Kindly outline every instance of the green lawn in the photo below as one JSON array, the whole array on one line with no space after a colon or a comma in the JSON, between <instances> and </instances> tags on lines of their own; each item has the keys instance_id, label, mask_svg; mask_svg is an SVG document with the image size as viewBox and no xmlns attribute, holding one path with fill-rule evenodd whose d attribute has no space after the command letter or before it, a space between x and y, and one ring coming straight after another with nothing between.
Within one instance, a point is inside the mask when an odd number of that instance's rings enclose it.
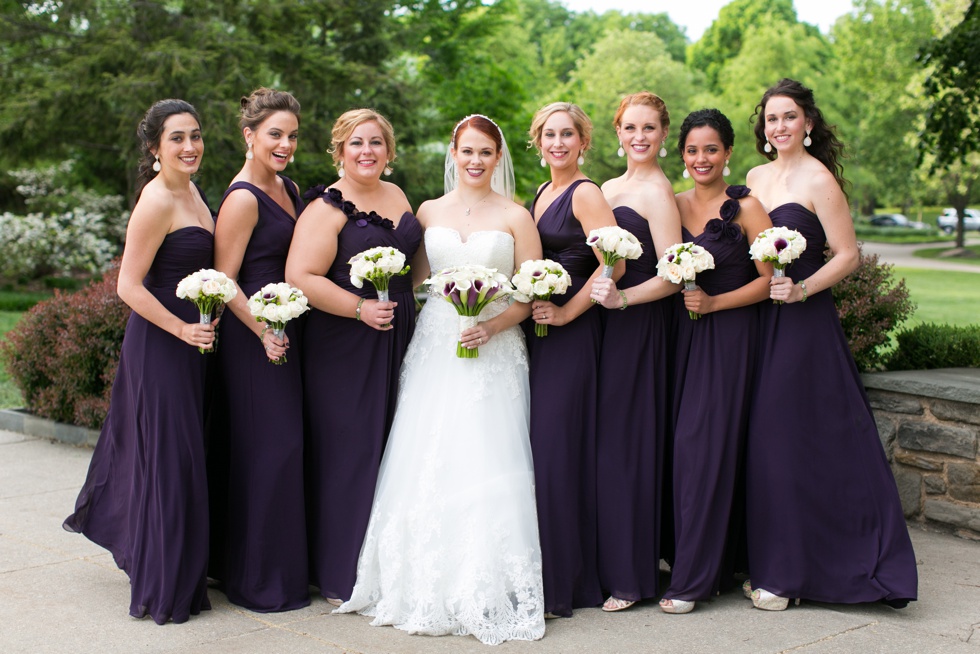
<instances>
[{"instance_id":1,"label":"green lawn","mask_svg":"<svg viewBox=\"0 0 980 654\"><path fill-rule=\"evenodd\" d=\"M971 258L965 257L943 258L943 260L957 263L961 263L980 266L980 246L974 245L964 248L972 252L978 256ZM949 250L948 246L940 248L925 248L914 250L914 256L930 259L940 259L940 254Z\"/></svg>"},{"instance_id":2,"label":"green lawn","mask_svg":"<svg viewBox=\"0 0 980 654\"><path fill-rule=\"evenodd\" d=\"M911 298L917 304L917 309L911 318L901 325L905 328L927 322L942 323L962 326L980 323L980 273L942 271L906 268L893 268L896 278L904 278L909 289Z\"/></svg>"},{"instance_id":3,"label":"green lawn","mask_svg":"<svg viewBox=\"0 0 980 654\"><path fill-rule=\"evenodd\" d=\"M14 385L6 371L4 366L0 364L0 409L7 408L14 408L23 406L22 397L18 388ZM13 328L22 315L20 312L0 311L0 334L6 334L6 332Z\"/></svg>"}]
</instances>

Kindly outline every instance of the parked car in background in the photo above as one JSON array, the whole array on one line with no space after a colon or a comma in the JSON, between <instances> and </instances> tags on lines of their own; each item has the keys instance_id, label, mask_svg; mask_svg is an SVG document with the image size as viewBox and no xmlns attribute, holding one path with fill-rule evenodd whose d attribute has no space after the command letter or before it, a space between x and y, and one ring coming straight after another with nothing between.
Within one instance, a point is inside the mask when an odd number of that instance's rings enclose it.
<instances>
[{"instance_id":1,"label":"parked car in background","mask_svg":"<svg viewBox=\"0 0 980 654\"><path fill-rule=\"evenodd\" d=\"M943 212L937 219L937 227L947 234L952 234L956 231L958 218L956 210L952 208L945 208ZM964 223L965 231L976 230L980 231L980 211L969 208L965 210Z\"/></svg>"},{"instance_id":2,"label":"parked car in background","mask_svg":"<svg viewBox=\"0 0 980 654\"><path fill-rule=\"evenodd\" d=\"M870 225L881 227L895 227L919 230L927 230L931 227L925 223L917 221L910 221L904 214L890 213L876 214L869 219Z\"/></svg>"}]
</instances>

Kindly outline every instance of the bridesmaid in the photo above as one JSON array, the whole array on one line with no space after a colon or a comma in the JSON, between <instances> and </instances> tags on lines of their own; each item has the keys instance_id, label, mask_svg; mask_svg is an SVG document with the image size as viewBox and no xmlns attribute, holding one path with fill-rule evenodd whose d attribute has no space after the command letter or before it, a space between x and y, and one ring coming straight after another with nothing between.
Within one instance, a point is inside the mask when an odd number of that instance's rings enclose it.
<instances>
[{"instance_id":1,"label":"bridesmaid","mask_svg":"<svg viewBox=\"0 0 980 654\"><path fill-rule=\"evenodd\" d=\"M754 606L772 611L786 608L790 597L838 604L881 601L899 609L918 596L916 564L896 486L883 449L869 404L838 318L830 289L859 266L859 254L841 172L842 145L816 105L812 91L795 80L784 79L766 91L758 108L755 129L758 151L771 161L749 172L754 195L771 209L772 223L801 231L808 243L802 257L787 268L787 277L771 279L771 297L786 304L764 304L759 390L752 405L748 435L747 486L749 549ZM772 427L772 407L781 407L778 430ZM832 250L834 256L825 262L824 249Z\"/></svg>"},{"instance_id":2,"label":"bridesmaid","mask_svg":"<svg viewBox=\"0 0 980 654\"><path fill-rule=\"evenodd\" d=\"M212 474L212 576L221 579L229 601L257 612L285 611L309 605L303 477L303 413L300 362L295 349L284 366L269 363L285 355L289 342L297 340L295 320L287 323L287 336L281 341L250 314L246 300L264 285L284 281L286 259L296 219L303 207L296 185L281 174L294 155L298 136L300 105L291 94L261 87L242 100L240 124L247 147L244 166L226 191L218 215L215 234L215 267L237 281L240 292L228 305L217 361L219 371L209 454L210 470L225 468L224 474Z\"/></svg>"},{"instance_id":3,"label":"bridesmaid","mask_svg":"<svg viewBox=\"0 0 980 654\"><path fill-rule=\"evenodd\" d=\"M566 294L533 303L532 317L536 323L551 325L547 337L538 338L528 329L531 401L530 434L534 467L542 554L546 617L570 617L574 607L597 606L603 602L596 561L596 426L597 381L601 327L600 312L591 309L591 281L601 273L601 255L586 244L586 234L594 228L615 225L615 219L598 186L579 170L591 142L592 123L582 109L571 103L558 102L547 105L535 114L530 129L531 142L541 154L541 165L550 169L551 179L539 188L531 210L540 235L545 257L561 263L573 280ZM625 265L619 262L614 275L621 276Z\"/></svg>"},{"instance_id":4,"label":"bridesmaid","mask_svg":"<svg viewBox=\"0 0 980 654\"><path fill-rule=\"evenodd\" d=\"M350 284L350 257L368 248L393 245L411 261L421 243L422 231L401 188L380 178L390 173L395 154L395 137L389 121L372 109L354 109L342 114L333 127L331 152L340 178L328 188L319 186L308 197L310 202L297 223L286 266L286 281L306 292L312 308L305 326L302 352L307 423L307 501L310 578L330 604L338 605L350 598L356 575L356 564L369 519L381 457L394 412L400 365L415 326L415 303L410 275L392 277L389 289L391 302L379 302L370 283L359 289Z\"/></svg>"},{"instance_id":5,"label":"bridesmaid","mask_svg":"<svg viewBox=\"0 0 980 654\"><path fill-rule=\"evenodd\" d=\"M627 261L625 273L618 284L604 277L593 281L591 297L613 311L606 313L599 363L597 465L598 531L598 567L601 586L611 594L602 606L605 611L620 611L642 599L658 596L663 457L667 422L667 297L681 288L656 276L656 263L666 248L681 241L681 224L671 184L660 167L657 156L665 157L670 118L664 101L653 93L645 91L624 97L614 118L621 154L627 157L627 169L623 176L607 181L601 188L619 226L634 234L644 247L640 259Z\"/></svg>"},{"instance_id":6,"label":"bridesmaid","mask_svg":"<svg viewBox=\"0 0 980 654\"><path fill-rule=\"evenodd\" d=\"M702 315L693 321L679 311L676 353L673 484L676 549L670 584L660 605L666 613L688 613L697 601L706 600L722 588L733 569L730 532L738 532L741 519L736 493L741 475L752 378L756 360L759 319L758 303L767 298L771 265L751 261L748 252L751 239L772 225L763 207L744 186L729 186L724 178L735 138L730 121L716 109L703 109L689 114L680 128L679 145L687 175L695 180L694 188L676 195L684 241L701 245L713 255L715 268L698 274L696 291L684 291L684 308Z\"/></svg>"},{"instance_id":7,"label":"bridesmaid","mask_svg":"<svg viewBox=\"0 0 980 654\"><path fill-rule=\"evenodd\" d=\"M207 596L208 514L204 442L204 391L206 358L196 348L210 348L214 341L213 325L199 325L197 307L175 296L176 285L187 275L212 265L214 221L203 194L190 179L200 165L204 147L199 118L193 106L179 99L158 101L148 111L138 128L142 149L136 206L131 213L117 287L120 298L133 309L125 332L109 410L73 513L64 521L64 529L82 534L111 552L117 565L129 575L131 586L130 616L141 618L149 614L157 624L186 622L190 615L211 607Z\"/></svg>"}]
</instances>

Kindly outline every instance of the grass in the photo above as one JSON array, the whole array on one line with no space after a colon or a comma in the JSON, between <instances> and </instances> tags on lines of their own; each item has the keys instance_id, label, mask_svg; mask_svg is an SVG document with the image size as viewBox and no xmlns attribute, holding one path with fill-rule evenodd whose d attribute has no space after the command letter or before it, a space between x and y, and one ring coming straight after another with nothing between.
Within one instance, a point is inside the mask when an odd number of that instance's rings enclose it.
<instances>
[{"instance_id":1,"label":"grass","mask_svg":"<svg viewBox=\"0 0 980 654\"><path fill-rule=\"evenodd\" d=\"M980 274L967 272L954 272L896 267L892 270L897 278L904 278L912 299L917 306L915 314L900 327L907 328L927 322L964 326L979 323L977 307L980 307Z\"/></svg>"},{"instance_id":2,"label":"grass","mask_svg":"<svg viewBox=\"0 0 980 654\"><path fill-rule=\"evenodd\" d=\"M20 391L10 378L4 366L0 365L0 409L15 408L23 406L23 400ZM5 334L14 327L19 320L22 314L20 312L6 311L0 311L0 334Z\"/></svg>"},{"instance_id":3,"label":"grass","mask_svg":"<svg viewBox=\"0 0 980 654\"><path fill-rule=\"evenodd\" d=\"M974 245L964 248L972 252L977 256L973 257L942 257L939 255L951 249L947 247L939 248L928 248L918 249L913 252L914 256L930 259L942 259L946 261L980 266L980 246Z\"/></svg>"}]
</instances>

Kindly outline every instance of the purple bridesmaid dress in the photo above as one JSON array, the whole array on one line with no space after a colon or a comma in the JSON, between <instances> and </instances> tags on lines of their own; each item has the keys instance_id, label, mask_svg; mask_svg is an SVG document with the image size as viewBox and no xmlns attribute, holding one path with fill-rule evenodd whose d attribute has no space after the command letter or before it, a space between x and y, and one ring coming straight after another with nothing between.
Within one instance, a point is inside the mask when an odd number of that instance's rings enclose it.
<instances>
[{"instance_id":1,"label":"purple bridesmaid dress","mask_svg":"<svg viewBox=\"0 0 980 654\"><path fill-rule=\"evenodd\" d=\"M605 311L598 379L597 473L598 523L598 569L602 587L613 597L634 601L658 596L663 455L667 407L667 364L665 307L673 298L631 306L623 311ZM613 210L619 226L634 234L643 246L641 258L626 261L626 272L616 285L623 289L643 283L656 275L657 256L647 220L629 207L621 206Z\"/></svg>"},{"instance_id":2,"label":"purple bridesmaid dress","mask_svg":"<svg viewBox=\"0 0 980 654\"><path fill-rule=\"evenodd\" d=\"M231 602L258 612L284 611L308 606L309 598L303 471L303 414L301 360L296 320L286 323L290 347L285 365L272 365L256 335L228 309L220 322L221 342L217 354L218 379L215 385L213 411L209 421L209 466L212 507L212 548L211 575L223 582L223 589ZM258 204L258 219L244 254L237 279L246 299L267 284L285 281L285 264L296 219L259 188L246 182L235 182L224 195L243 188L254 195ZM304 207L292 181L282 178L297 217Z\"/></svg>"},{"instance_id":3,"label":"purple bridesmaid dress","mask_svg":"<svg viewBox=\"0 0 980 654\"><path fill-rule=\"evenodd\" d=\"M390 300L397 303L391 330L381 332L355 320L353 316L343 317L312 309L303 331L304 395L306 404L308 536L311 580L325 598L349 600L355 582L357 561L368 524L382 454L394 414L401 363L415 327L416 309L410 275L392 277L389 288ZM336 256L326 276L340 287L364 298L377 298L376 291L369 282L359 289L350 284L350 258L363 250L378 246L392 246L402 251L410 262L420 245L423 231L413 213L405 212L397 226L373 212L360 212L351 202L345 201L338 189L315 189L309 202L322 201L342 210L349 219L339 234Z\"/></svg>"},{"instance_id":4,"label":"purple bridesmaid dress","mask_svg":"<svg viewBox=\"0 0 980 654\"><path fill-rule=\"evenodd\" d=\"M574 320L560 327L550 326L547 337L535 337L531 319L525 324L530 360L530 382L531 404L530 430L542 555L545 602L545 611L560 616L571 616L573 608L599 605L603 599L598 577L596 556L596 426L597 381L601 335L601 316L597 308L591 308ZM541 215L537 222L545 257L561 263L570 274L572 283L565 294L551 297L555 305L563 305L581 289L599 265L594 250L585 243L586 235L572 211L572 200L575 189L586 180L578 180L570 185Z\"/></svg>"},{"instance_id":5,"label":"purple bridesmaid dress","mask_svg":"<svg viewBox=\"0 0 980 654\"><path fill-rule=\"evenodd\" d=\"M759 304L710 313L690 321L680 296L678 300L673 455L674 530L676 547L670 584L663 598L690 601L704 600L731 585L743 529L742 471L752 379L756 363L759 320ZM740 208L738 199L750 193L745 186L730 186L719 218L708 221L703 232L695 237L683 228L684 241L701 245L713 255L716 268L698 274L696 282L707 295L717 295L737 289L759 277L749 254L749 243L737 224L732 222Z\"/></svg>"},{"instance_id":6,"label":"purple bridesmaid dress","mask_svg":"<svg viewBox=\"0 0 980 654\"><path fill-rule=\"evenodd\" d=\"M916 563L895 482L878 435L876 424L829 291L811 294L806 302L780 305L765 303L758 392L752 405L747 450L747 501L752 585L780 596L833 603L884 602L901 607L918 596ZM772 223L801 231L809 244L800 258L786 269L793 280L806 279L823 265L826 237L817 215L795 202L771 210Z\"/></svg>"},{"instance_id":7,"label":"purple bridesmaid dress","mask_svg":"<svg viewBox=\"0 0 980 654\"><path fill-rule=\"evenodd\" d=\"M108 412L73 514L64 521L64 529L82 534L111 552L117 565L128 574L131 584L130 615L139 618L149 615L157 624L186 622L190 615L211 607L207 595L208 537L208 497L204 445L204 396L207 356L133 312L127 324ZM187 275L212 265L213 235L203 227L193 226L176 230L165 237L143 282L145 287L171 312L187 322L198 322L199 311L192 303L175 295L177 284Z\"/></svg>"}]
</instances>

